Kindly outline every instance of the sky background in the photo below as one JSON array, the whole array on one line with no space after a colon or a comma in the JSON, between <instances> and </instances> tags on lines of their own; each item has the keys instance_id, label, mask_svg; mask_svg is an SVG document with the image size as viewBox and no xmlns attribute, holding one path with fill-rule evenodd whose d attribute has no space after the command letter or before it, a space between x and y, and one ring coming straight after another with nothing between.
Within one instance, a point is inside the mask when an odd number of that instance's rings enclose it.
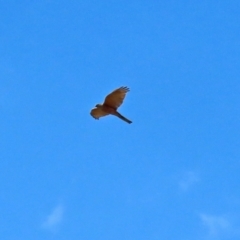
<instances>
[{"instance_id":1,"label":"sky background","mask_svg":"<svg viewBox=\"0 0 240 240\"><path fill-rule=\"evenodd\" d=\"M153 0L92 1L38 0L0 0L0 214L0 239L5 240L102 240L240 240L240 96L240 1L206 0L201 1ZM127 86L131 89L119 111L134 122L130 125L113 116L106 117L96 121L89 114L94 105L102 102L107 94L121 86Z\"/></svg>"}]
</instances>

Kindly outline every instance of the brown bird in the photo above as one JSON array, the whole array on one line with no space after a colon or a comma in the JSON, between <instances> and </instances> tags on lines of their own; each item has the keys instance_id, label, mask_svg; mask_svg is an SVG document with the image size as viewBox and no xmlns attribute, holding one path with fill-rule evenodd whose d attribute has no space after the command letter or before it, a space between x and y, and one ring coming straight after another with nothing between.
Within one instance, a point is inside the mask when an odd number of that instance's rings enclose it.
<instances>
[{"instance_id":1,"label":"brown bird","mask_svg":"<svg viewBox=\"0 0 240 240\"><path fill-rule=\"evenodd\" d=\"M92 109L90 113L94 119L95 117L95 119L99 120L100 117L102 117L106 116L110 114L118 117L128 123L132 123L132 121L131 121L120 114L117 110L118 107L122 104L127 92L129 91L129 88L127 87L120 87L112 92L108 95L106 97L103 104L98 104Z\"/></svg>"}]
</instances>

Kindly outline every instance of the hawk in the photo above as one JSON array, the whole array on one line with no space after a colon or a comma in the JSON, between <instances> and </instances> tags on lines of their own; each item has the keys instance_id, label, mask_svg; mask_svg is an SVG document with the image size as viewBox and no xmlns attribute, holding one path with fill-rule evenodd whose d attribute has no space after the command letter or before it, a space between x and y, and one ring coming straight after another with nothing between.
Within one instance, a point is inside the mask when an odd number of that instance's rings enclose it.
<instances>
[{"instance_id":1,"label":"hawk","mask_svg":"<svg viewBox=\"0 0 240 240\"><path fill-rule=\"evenodd\" d=\"M122 104L127 92L129 92L130 89L127 87L120 87L112 92L108 95L106 97L103 104L98 104L92 109L90 113L94 119L95 117L95 119L99 120L100 117L103 117L108 115L112 115L116 116L129 124L133 122L131 121L120 114L117 110L118 107Z\"/></svg>"}]
</instances>

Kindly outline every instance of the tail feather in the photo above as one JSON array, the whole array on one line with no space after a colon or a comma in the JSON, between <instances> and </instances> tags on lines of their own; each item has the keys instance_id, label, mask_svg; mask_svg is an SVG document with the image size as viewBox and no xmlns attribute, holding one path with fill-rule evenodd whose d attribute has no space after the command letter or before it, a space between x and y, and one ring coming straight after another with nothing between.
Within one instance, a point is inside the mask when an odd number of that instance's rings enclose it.
<instances>
[{"instance_id":1,"label":"tail feather","mask_svg":"<svg viewBox=\"0 0 240 240\"><path fill-rule=\"evenodd\" d=\"M130 124L133 122L123 116L119 113L117 112L116 116L123 120L124 121Z\"/></svg>"}]
</instances>

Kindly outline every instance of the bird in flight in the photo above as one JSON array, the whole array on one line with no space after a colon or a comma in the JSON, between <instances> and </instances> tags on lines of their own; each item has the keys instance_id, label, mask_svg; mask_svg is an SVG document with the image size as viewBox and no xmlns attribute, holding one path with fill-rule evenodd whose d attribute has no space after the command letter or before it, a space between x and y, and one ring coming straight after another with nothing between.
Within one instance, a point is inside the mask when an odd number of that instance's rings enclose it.
<instances>
[{"instance_id":1,"label":"bird in flight","mask_svg":"<svg viewBox=\"0 0 240 240\"><path fill-rule=\"evenodd\" d=\"M129 124L133 122L123 116L117 111L118 107L122 104L127 92L129 92L130 89L127 87L121 87L108 94L106 97L103 104L98 104L92 109L90 113L94 119L95 117L95 119L99 120L100 117L103 117L108 115L112 115L116 116Z\"/></svg>"}]
</instances>

